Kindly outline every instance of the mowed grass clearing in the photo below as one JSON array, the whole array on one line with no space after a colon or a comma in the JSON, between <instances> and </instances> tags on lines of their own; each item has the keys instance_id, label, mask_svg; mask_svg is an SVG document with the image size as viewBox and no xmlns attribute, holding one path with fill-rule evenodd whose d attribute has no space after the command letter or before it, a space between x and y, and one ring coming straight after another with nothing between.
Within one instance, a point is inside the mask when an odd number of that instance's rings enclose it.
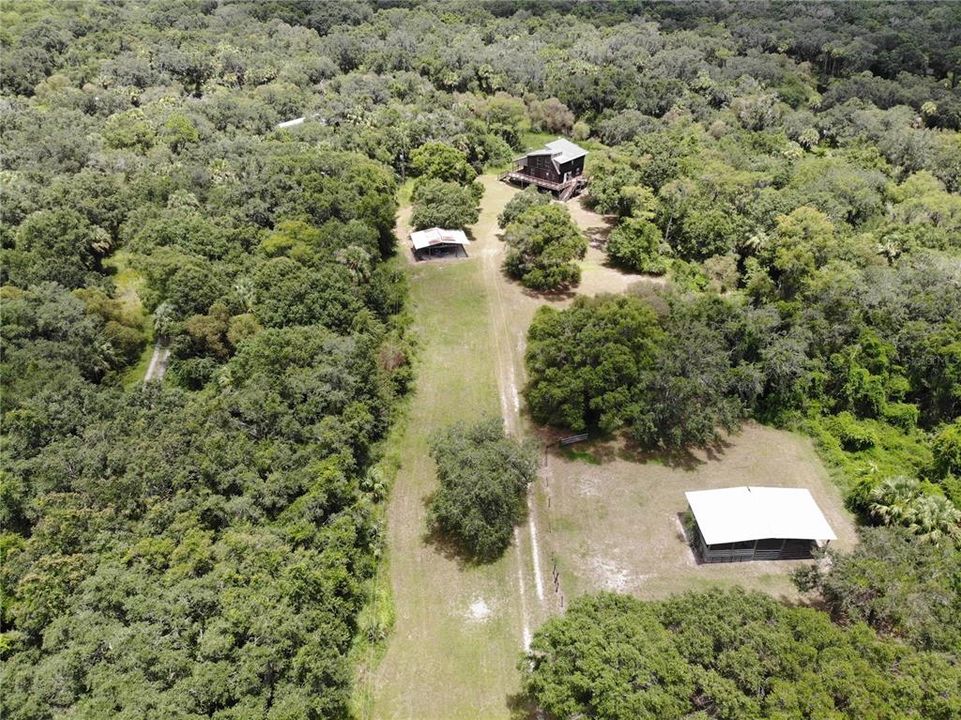
<instances>
[{"instance_id":1,"label":"mowed grass clearing","mask_svg":"<svg viewBox=\"0 0 961 720\"><path fill-rule=\"evenodd\" d=\"M521 649L522 616L516 582L516 549L512 548L499 562L484 566L465 566L425 538L425 501L436 487L435 468L428 454L428 441L433 431L457 420L475 420L486 414L500 414L488 301L478 258L418 263L410 265L412 309L419 346L415 388L404 431L396 447L402 463L393 487L388 510L389 574L394 602L395 624L380 663L362 680L360 710L365 718L508 718L508 698L518 687L517 663Z\"/></svg>"},{"instance_id":2,"label":"mowed grass clearing","mask_svg":"<svg viewBox=\"0 0 961 720\"><path fill-rule=\"evenodd\" d=\"M714 450L698 450L676 456L638 456L616 442L593 442L550 453L551 524L547 538L558 560L562 587L568 598L602 589L630 593L646 599L659 599L674 593L713 586L741 586L793 602L801 599L790 579L790 572L806 561L763 561L742 563L698 564L685 541L678 515L687 510L685 491L744 485L798 487L809 489L838 537L831 545L848 551L857 542L853 518L844 508L841 493L821 463L810 438L749 422Z\"/></svg>"},{"instance_id":3,"label":"mowed grass clearing","mask_svg":"<svg viewBox=\"0 0 961 720\"><path fill-rule=\"evenodd\" d=\"M612 442L593 442L562 453L553 450L543 478L532 487L532 511L537 523L546 599L539 605L532 596L531 541L520 527L519 540L497 564L466 568L425 539L425 501L435 487L435 468L427 453L431 432L455 420L470 420L491 413L509 416L525 382L523 359L527 328L537 308L545 304L563 309L576 294L592 295L647 286L647 293L665 284L664 279L623 272L606 264L603 245L612 223L575 200L567 204L575 221L592 240L577 292L550 296L529 292L499 272L504 250L496 223L497 215L516 190L485 174L481 218L471 229L470 259L408 263L416 335L419 339L417 383L404 430L391 444L403 461L388 508L389 570L396 620L380 663L362 673L356 704L363 718L509 718L512 697L519 689L518 663L524 617L534 631L550 612L562 611L574 596L609 588L651 599L714 585L740 585L783 598L798 598L788 575L797 562L698 565L684 542L678 517L686 508L683 491L744 484L808 486L835 529L842 549L854 544L853 523L809 439L751 423L713 452L698 451L679 458L641 457ZM408 254L410 207L405 205L397 215L401 252ZM522 433L549 437L522 415L515 424ZM550 573L555 566L560 573L560 593L555 593Z\"/></svg>"}]
</instances>

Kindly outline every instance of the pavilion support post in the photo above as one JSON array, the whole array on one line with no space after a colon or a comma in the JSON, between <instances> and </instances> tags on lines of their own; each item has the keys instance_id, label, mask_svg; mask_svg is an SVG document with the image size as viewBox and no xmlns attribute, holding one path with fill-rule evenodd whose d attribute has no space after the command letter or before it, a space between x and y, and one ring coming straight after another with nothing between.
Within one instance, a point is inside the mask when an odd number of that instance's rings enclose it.
<instances>
[{"instance_id":1,"label":"pavilion support post","mask_svg":"<svg viewBox=\"0 0 961 720\"><path fill-rule=\"evenodd\" d=\"M757 538L754 542L754 544L752 552L752 561L757 559L756 558L756 554L758 542Z\"/></svg>"}]
</instances>

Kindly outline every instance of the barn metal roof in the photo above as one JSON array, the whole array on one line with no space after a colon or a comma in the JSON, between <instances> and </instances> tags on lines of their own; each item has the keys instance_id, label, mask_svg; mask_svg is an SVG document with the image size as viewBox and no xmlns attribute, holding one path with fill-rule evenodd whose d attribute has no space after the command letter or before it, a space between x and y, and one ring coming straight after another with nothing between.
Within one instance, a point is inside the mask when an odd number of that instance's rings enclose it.
<instances>
[{"instance_id":1,"label":"barn metal roof","mask_svg":"<svg viewBox=\"0 0 961 720\"><path fill-rule=\"evenodd\" d=\"M570 161L588 155L587 151L574 143L562 138L560 138L545 145L551 151L553 159L559 164L563 164Z\"/></svg>"},{"instance_id":2,"label":"barn metal roof","mask_svg":"<svg viewBox=\"0 0 961 720\"><path fill-rule=\"evenodd\" d=\"M537 149L528 152L523 156L515 160L520 161L527 157L533 156L550 155L551 159L555 166L559 172L559 166L576 159L586 156L588 152L574 143L562 138L559 138L546 144L543 148Z\"/></svg>"},{"instance_id":3,"label":"barn metal roof","mask_svg":"<svg viewBox=\"0 0 961 720\"><path fill-rule=\"evenodd\" d=\"M823 541L837 538L820 509L807 489L795 488L743 486L719 489L685 492L686 497L705 542L710 545L721 543L752 541L766 539L801 539Z\"/></svg>"},{"instance_id":4,"label":"barn metal roof","mask_svg":"<svg viewBox=\"0 0 961 720\"><path fill-rule=\"evenodd\" d=\"M410 237L415 249L418 250L433 246L449 244L455 244L465 246L470 244L465 234L462 230L458 230L444 229L435 227L429 229L411 232Z\"/></svg>"}]
</instances>

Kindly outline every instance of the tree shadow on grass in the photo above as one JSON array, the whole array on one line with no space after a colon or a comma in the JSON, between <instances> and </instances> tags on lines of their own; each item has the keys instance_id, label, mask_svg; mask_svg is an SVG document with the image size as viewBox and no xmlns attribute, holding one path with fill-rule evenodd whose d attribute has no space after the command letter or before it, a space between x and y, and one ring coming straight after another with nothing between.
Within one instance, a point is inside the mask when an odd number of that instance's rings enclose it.
<instances>
[{"instance_id":1,"label":"tree shadow on grass","mask_svg":"<svg viewBox=\"0 0 961 720\"><path fill-rule=\"evenodd\" d=\"M438 527L429 527L421 534L421 541L423 545L431 547L434 551L446 559L456 563L459 570L465 570L469 568L475 568L494 563L501 559L508 548L495 557L484 557L476 555L466 548L456 539ZM432 493L422 498L422 503L428 511L434 494ZM518 521L522 523L526 521L526 515Z\"/></svg>"},{"instance_id":2,"label":"tree shadow on grass","mask_svg":"<svg viewBox=\"0 0 961 720\"><path fill-rule=\"evenodd\" d=\"M483 564L478 561L452 538L447 535L439 528L427 528L421 537L423 545L431 547L437 553L446 559L455 562L459 570L463 570Z\"/></svg>"},{"instance_id":3,"label":"tree shadow on grass","mask_svg":"<svg viewBox=\"0 0 961 720\"><path fill-rule=\"evenodd\" d=\"M626 439L598 439L567 446L554 446L548 449L551 455L570 461L582 461L597 465L603 465L616 460L622 460L642 465L651 463L663 465L670 468L692 471L709 462L720 459L731 443L724 441L719 441L698 449L704 456L700 457L690 448L668 449L654 449L646 448Z\"/></svg>"},{"instance_id":4,"label":"tree shadow on grass","mask_svg":"<svg viewBox=\"0 0 961 720\"><path fill-rule=\"evenodd\" d=\"M520 283L509 276L505 271L505 276L513 282L517 282L521 289L522 294L530 298L540 300L549 303L561 303L569 301L577 296L576 288L570 289L551 291L539 291L524 287Z\"/></svg>"},{"instance_id":5,"label":"tree shadow on grass","mask_svg":"<svg viewBox=\"0 0 961 720\"><path fill-rule=\"evenodd\" d=\"M535 720L543 717L538 711L537 705L536 707L525 694L519 692L506 696L505 704L509 712L509 716L510 720Z\"/></svg>"},{"instance_id":6,"label":"tree shadow on grass","mask_svg":"<svg viewBox=\"0 0 961 720\"><path fill-rule=\"evenodd\" d=\"M616 223L614 219L605 217L604 219L605 225L601 226L590 227L583 231L591 247L602 250L605 248L610 235Z\"/></svg>"},{"instance_id":7,"label":"tree shadow on grass","mask_svg":"<svg viewBox=\"0 0 961 720\"><path fill-rule=\"evenodd\" d=\"M657 463L673 469L692 471L709 462L720 460L732 443L725 438L720 438L701 446L677 448L646 448L630 438L626 438L617 455L621 459L641 463ZM694 453L699 450L702 457Z\"/></svg>"},{"instance_id":8,"label":"tree shadow on grass","mask_svg":"<svg viewBox=\"0 0 961 720\"><path fill-rule=\"evenodd\" d=\"M547 454L552 457L569 461L580 461L601 466L617 459L639 464L655 463L674 469L692 471L707 463L721 460L733 443L726 437L720 437L705 445L680 448L651 448L643 446L624 432L613 434L592 430L590 439L566 446L560 445L560 439L574 433L562 428L538 426L536 430L539 441Z\"/></svg>"}]
</instances>

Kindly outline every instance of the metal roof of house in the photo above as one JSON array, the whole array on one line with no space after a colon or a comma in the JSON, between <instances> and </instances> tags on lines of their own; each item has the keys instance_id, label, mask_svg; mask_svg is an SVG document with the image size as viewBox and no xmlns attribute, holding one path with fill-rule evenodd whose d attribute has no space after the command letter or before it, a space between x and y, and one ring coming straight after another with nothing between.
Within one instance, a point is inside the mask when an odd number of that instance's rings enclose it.
<instances>
[{"instance_id":1,"label":"metal roof of house","mask_svg":"<svg viewBox=\"0 0 961 720\"><path fill-rule=\"evenodd\" d=\"M588 155L587 151L575 144L563 138L559 138L545 145L545 147L551 151L552 159L558 164L563 164L570 161Z\"/></svg>"},{"instance_id":2,"label":"metal roof of house","mask_svg":"<svg viewBox=\"0 0 961 720\"><path fill-rule=\"evenodd\" d=\"M560 165L585 156L589 153L574 143L562 138L556 140L548 143L542 148L529 151L525 155L515 159L515 162L519 162L530 156L538 156L549 155L557 171L559 172Z\"/></svg>"},{"instance_id":3,"label":"metal roof of house","mask_svg":"<svg viewBox=\"0 0 961 720\"><path fill-rule=\"evenodd\" d=\"M800 488L762 487L742 487L686 492L686 497L705 542L709 545L767 539L799 539L823 541L837 538L808 490Z\"/></svg>"},{"instance_id":4,"label":"metal roof of house","mask_svg":"<svg viewBox=\"0 0 961 720\"><path fill-rule=\"evenodd\" d=\"M470 244L465 234L462 230L458 230L444 229L435 227L429 229L412 232L410 236L412 242L415 250L420 250L428 247L449 244L455 244L465 246Z\"/></svg>"}]
</instances>

